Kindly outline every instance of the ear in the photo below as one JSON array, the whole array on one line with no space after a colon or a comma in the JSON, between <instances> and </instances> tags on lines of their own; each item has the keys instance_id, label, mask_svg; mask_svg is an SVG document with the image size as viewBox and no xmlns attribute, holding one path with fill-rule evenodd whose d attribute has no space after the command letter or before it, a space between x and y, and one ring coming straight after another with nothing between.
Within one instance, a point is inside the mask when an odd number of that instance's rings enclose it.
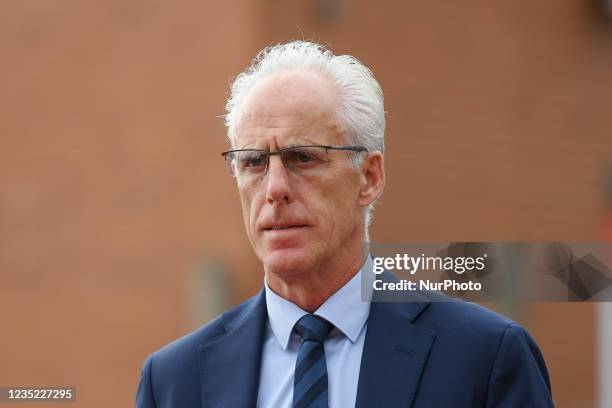
<instances>
[{"instance_id":1,"label":"ear","mask_svg":"<svg viewBox=\"0 0 612 408\"><path fill-rule=\"evenodd\" d=\"M385 185L385 180L384 157L381 152L378 151L367 154L361 167L359 201L360 206L365 207L373 203L381 196Z\"/></svg>"}]
</instances>

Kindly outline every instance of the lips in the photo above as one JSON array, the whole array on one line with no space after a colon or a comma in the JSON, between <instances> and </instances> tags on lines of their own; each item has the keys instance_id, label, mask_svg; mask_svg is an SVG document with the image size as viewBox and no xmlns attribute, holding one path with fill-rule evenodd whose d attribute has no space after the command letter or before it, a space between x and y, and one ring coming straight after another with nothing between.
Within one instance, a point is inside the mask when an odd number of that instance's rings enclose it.
<instances>
[{"instance_id":1,"label":"lips","mask_svg":"<svg viewBox=\"0 0 612 408\"><path fill-rule=\"evenodd\" d=\"M299 229L307 226L306 224L299 222L271 222L269 223L265 223L262 228L263 231L282 231Z\"/></svg>"},{"instance_id":2,"label":"lips","mask_svg":"<svg viewBox=\"0 0 612 408\"><path fill-rule=\"evenodd\" d=\"M300 224L293 224L289 225L272 225L268 227L263 228L264 231L279 231L296 229L306 227L306 225Z\"/></svg>"}]
</instances>

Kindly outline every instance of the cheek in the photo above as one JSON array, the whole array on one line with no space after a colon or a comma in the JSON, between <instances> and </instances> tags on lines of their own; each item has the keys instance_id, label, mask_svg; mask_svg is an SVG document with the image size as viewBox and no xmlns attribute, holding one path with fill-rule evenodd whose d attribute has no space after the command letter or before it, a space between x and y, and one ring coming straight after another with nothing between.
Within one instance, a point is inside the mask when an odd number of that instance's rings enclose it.
<instances>
[{"instance_id":1,"label":"cheek","mask_svg":"<svg viewBox=\"0 0 612 408\"><path fill-rule=\"evenodd\" d=\"M333 180L326 184L325 196L330 198L330 201L333 201L335 208L345 210L356 205L359 193L359 180L358 175L353 172L348 171L344 172L341 172L335 176Z\"/></svg>"},{"instance_id":2,"label":"cheek","mask_svg":"<svg viewBox=\"0 0 612 408\"><path fill-rule=\"evenodd\" d=\"M328 228L343 233L353 228L353 225L356 221L356 215L359 209L358 202L359 187L358 182L355 182L353 173L340 178L341 182L335 181L326 184L321 192L320 198L326 218L328 219Z\"/></svg>"},{"instance_id":3,"label":"cheek","mask_svg":"<svg viewBox=\"0 0 612 408\"><path fill-rule=\"evenodd\" d=\"M256 204L254 198L253 192L246 188L242 188L239 190L240 194L241 202L243 218L247 233L251 238L251 234L254 227L255 217L256 214L255 209Z\"/></svg>"}]
</instances>

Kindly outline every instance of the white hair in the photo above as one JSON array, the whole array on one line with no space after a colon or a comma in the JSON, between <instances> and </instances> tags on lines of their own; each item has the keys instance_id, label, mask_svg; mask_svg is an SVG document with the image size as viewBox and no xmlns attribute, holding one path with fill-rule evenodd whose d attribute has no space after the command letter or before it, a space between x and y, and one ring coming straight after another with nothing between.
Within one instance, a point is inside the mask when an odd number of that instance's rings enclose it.
<instances>
[{"instance_id":1,"label":"white hair","mask_svg":"<svg viewBox=\"0 0 612 408\"><path fill-rule=\"evenodd\" d=\"M337 56L320 44L307 41L293 41L265 48L253 59L251 64L245 71L238 75L231 85L229 98L226 105L225 123L228 128L228 138L233 147L235 141L237 120L240 114L241 105L246 95L253 86L263 79L279 72L301 69L320 73L331 79L335 86L341 102L337 114L346 127L349 144L365 146L369 152L384 152L385 117L383 91L370 70L354 57L347 55ZM366 241L368 238L368 230L372 217L373 203L366 209ZM352 155L354 166L361 165L362 154Z\"/></svg>"}]
</instances>

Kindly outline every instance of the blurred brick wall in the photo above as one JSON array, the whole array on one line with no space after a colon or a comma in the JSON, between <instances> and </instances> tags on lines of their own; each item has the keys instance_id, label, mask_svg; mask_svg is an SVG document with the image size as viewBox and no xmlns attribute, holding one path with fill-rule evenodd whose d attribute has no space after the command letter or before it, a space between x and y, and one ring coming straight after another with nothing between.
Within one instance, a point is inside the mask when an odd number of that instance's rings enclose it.
<instances>
[{"instance_id":1,"label":"blurred brick wall","mask_svg":"<svg viewBox=\"0 0 612 408\"><path fill-rule=\"evenodd\" d=\"M229 303L237 303L257 290L263 277L244 234L237 195L218 154L225 146L222 118L228 83L263 45L298 38L312 38L331 45L335 52L354 54L373 69L385 92L388 116L387 151L388 187L375 215L374 241L527 240L599 240L601 235L605 170L612 157L610 99L612 92L612 31L594 2L579 0L428 2L325 1L151 2L130 1L84 2L23 0L0 5L1 96L0 207L0 368L0 385L76 385L80 407L131 406L141 365L147 354L188 331L213 314L212 310L193 311L193 278L212 262L221 262L227 272ZM591 406L596 395L593 305L543 304L513 312L531 330L548 360L557 405L561 407Z\"/></svg>"},{"instance_id":2,"label":"blurred brick wall","mask_svg":"<svg viewBox=\"0 0 612 408\"><path fill-rule=\"evenodd\" d=\"M0 100L2 148L0 154L0 385L76 385L78 407L119 407L132 405L143 359L147 354L192 328L189 279L211 253L232 260L235 298L244 297L261 279L255 274L241 280L236 275L251 268L255 260L243 235L236 194L217 153L226 146L222 119L228 81L242 68L261 41L257 34L259 5L251 1L228 2L56 1L27 1L4 2L0 6L1 95Z\"/></svg>"}]
</instances>

